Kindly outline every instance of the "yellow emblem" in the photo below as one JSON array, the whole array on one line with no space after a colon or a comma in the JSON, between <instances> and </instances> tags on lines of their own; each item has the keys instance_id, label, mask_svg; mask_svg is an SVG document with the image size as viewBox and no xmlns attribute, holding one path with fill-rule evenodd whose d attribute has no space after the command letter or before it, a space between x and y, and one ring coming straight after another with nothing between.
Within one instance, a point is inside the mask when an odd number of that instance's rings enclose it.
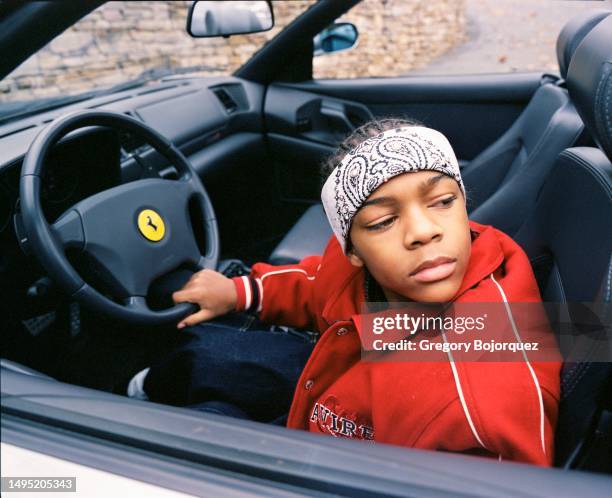
<instances>
[{"instance_id":1,"label":"yellow emblem","mask_svg":"<svg viewBox=\"0 0 612 498\"><path fill-rule=\"evenodd\" d=\"M165 232L165 225L163 220L158 213L150 209L145 209L139 213L137 221L138 227L143 236L150 241L157 242L163 239Z\"/></svg>"}]
</instances>

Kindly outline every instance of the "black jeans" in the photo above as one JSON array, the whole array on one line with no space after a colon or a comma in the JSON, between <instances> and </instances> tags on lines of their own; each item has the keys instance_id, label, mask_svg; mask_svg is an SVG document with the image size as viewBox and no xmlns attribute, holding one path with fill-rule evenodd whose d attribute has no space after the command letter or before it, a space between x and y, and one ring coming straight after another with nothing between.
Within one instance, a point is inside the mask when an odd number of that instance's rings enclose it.
<instances>
[{"instance_id":1,"label":"black jeans","mask_svg":"<svg viewBox=\"0 0 612 498\"><path fill-rule=\"evenodd\" d=\"M241 313L232 313L221 318L182 330L184 337L176 348L152 366L145 380L144 390L151 401L181 406L188 406L199 410L265 422L282 424L286 419L297 381L314 347L313 334L264 324L254 316Z\"/></svg>"}]
</instances>

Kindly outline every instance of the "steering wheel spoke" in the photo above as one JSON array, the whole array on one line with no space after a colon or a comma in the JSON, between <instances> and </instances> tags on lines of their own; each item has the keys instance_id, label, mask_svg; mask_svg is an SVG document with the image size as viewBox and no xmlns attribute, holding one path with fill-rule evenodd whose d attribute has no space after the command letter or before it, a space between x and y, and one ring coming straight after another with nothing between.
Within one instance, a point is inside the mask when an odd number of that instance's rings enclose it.
<instances>
[{"instance_id":1,"label":"steering wheel spoke","mask_svg":"<svg viewBox=\"0 0 612 498\"><path fill-rule=\"evenodd\" d=\"M207 269L211 269L215 270L217 266L217 262L216 258L209 256L200 256L200 257L196 265L199 270Z\"/></svg>"},{"instance_id":2,"label":"steering wheel spoke","mask_svg":"<svg viewBox=\"0 0 612 498\"><path fill-rule=\"evenodd\" d=\"M85 239L83 223L79 214L76 210L72 209L60 217L51 227L52 231L56 238L64 248L74 248L82 250L85 244Z\"/></svg>"},{"instance_id":3,"label":"steering wheel spoke","mask_svg":"<svg viewBox=\"0 0 612 498\"><path fill-rule=\"evenodd\" d=\"M184 199L188 199L192 196L199 194L198 190L194 184L192 176L187 176L174 181L177 187Z\"/></svg>"},{"instance_id":4,"label":"steering wheel spoke","mask_svg":"<svg viewBox=\"0 0 612 498\"><path fill-rule=\"evenodd\" d=\"M150 309L146 301L145 297L141 296L129 296L123 300L123 304L127 307L135 310L142 311L149 311Z\"/></svg>"}]
</instances>

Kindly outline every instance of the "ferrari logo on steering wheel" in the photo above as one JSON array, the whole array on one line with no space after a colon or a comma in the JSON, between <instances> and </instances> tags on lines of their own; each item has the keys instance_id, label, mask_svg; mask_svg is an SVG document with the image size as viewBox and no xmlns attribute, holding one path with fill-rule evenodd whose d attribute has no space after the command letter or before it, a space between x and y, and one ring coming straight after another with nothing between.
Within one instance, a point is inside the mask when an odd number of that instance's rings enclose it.
<instances>
[{"instance_id":1,"label":"ferrari logo on steering wheel","mask_svg":"<svg viewBox=\"0 0 612 498\"><path fill-rule=\"evenodd\" d=\"M139 213L137 221L138 227L142 235L149 240L155 242L162 240L165 234L165 225L163 220L159 214L153 210L149 209L145 209Z\"/></svg>"}]
</instances>

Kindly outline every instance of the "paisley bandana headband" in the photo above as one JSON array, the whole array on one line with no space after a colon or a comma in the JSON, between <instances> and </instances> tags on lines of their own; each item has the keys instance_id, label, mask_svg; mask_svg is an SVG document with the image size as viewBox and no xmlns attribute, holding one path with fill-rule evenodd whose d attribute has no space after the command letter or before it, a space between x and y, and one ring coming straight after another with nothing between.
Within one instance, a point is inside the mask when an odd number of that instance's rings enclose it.
<instances>
[{"instance_id":1,"label":"paisley bandana headband","mask_svg":"<svg viewBox=\"0 0 612 498\"><path fill-rule=\"evenodd\" d=\"M433 129L417 126L410 126L393 129L369 138L347 153L340 163L332 172L323 187L321 195L323 206L331 226L345 254L347 241L352 220L358 210L369 196L381 185L392 178L403 173L419 171L438 171L456 179L465 197L465 191L457 160L450 144L444 135Z\"/></svg>"}]
</instances>

